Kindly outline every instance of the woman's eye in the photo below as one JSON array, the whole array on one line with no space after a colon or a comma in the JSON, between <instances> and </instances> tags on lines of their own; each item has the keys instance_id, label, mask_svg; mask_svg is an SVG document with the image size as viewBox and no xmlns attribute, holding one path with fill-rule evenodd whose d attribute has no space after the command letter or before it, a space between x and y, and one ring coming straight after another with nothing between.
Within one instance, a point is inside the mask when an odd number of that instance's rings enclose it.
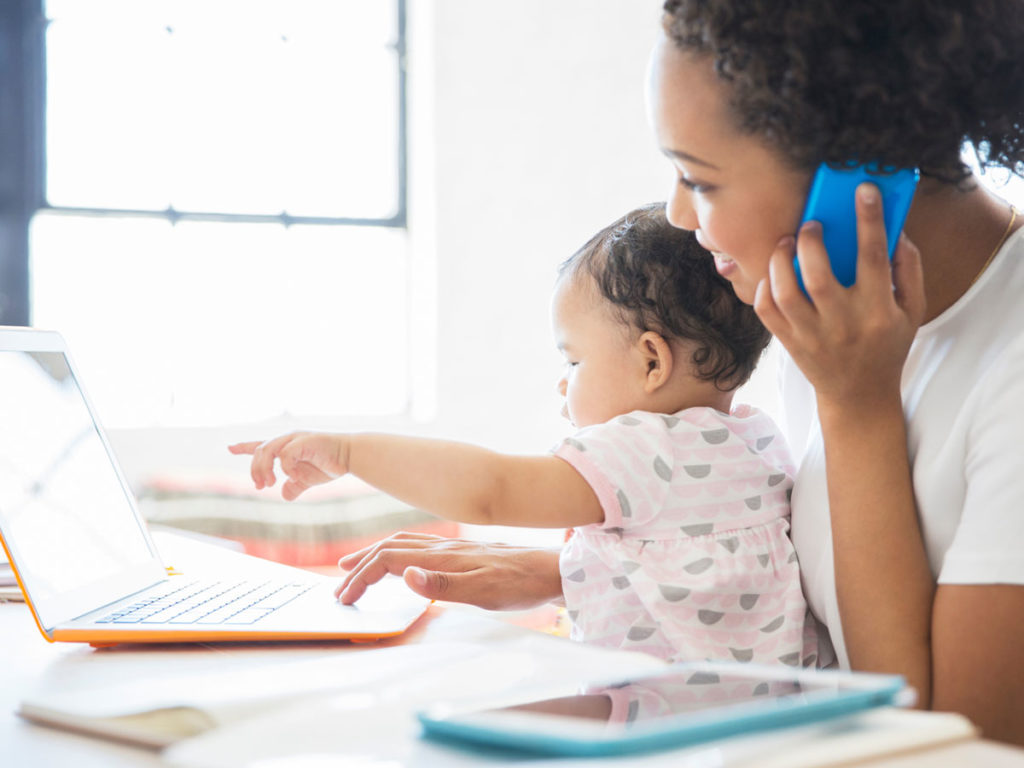
<instances>
[{"instance_id":1,"label":"woman's eye","mask_svg":"<svg viewBox=\"0 0 1024 768\"><path fill-rule=\"evenodd\" d=\"M701 193L708 193L713 187L709 185L689 180L683 177L680 177L679 182L682 186L694 192Z\"/></svg>"}]
</instances>

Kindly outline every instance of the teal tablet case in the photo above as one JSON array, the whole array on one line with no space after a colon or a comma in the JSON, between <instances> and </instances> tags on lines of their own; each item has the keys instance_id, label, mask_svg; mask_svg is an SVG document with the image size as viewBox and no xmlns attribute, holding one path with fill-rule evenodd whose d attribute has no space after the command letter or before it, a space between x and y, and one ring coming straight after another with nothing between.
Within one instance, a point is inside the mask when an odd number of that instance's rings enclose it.
<instances>
[{"instance_id":1,"label":"teal tablet case","mask_svg":"<svg viewBox=\"0 0 1024 768\"><path fill-rule=\"evenodd\" d=\"M626 727L607 732L597 739L580 738L568 729L553 734L547 729L506 728L474 720L473 714L441 714L436 710L420 711L418 717L426 737L447 741L535 754L586 757L610 756L692 746L734 736L814 723L877 707L895 704L900 694L908 690L901 676L870 675L859 676L861 680L870 679L870 684L863 688L833 691L817 691L800 695L754 701L674 716L631 727ZM673 674L688 665L673 665L667 669ZM708 669L707 665L699 665L696 669ZM834 675L843 673L828 672L823 674Z\"/></svg>"}]
</instances>

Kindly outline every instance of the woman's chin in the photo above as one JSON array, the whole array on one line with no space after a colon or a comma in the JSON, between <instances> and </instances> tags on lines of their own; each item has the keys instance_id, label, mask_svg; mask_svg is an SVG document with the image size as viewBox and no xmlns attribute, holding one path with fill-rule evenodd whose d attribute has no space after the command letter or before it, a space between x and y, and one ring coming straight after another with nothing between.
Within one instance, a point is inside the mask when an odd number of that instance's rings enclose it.
<instances>
[{"instance_id":1,"label":"woman's chin","mask_svg":"<svg viewBox=\"0 0 1024 768\"><path fill-rule=\"evenodd\" d=\"M754 304L756 292L756 284L752 284L739 275L736 275L730 282L734 292L739 299L744 303L751 306Z\"/></svg>"}]
</instances>

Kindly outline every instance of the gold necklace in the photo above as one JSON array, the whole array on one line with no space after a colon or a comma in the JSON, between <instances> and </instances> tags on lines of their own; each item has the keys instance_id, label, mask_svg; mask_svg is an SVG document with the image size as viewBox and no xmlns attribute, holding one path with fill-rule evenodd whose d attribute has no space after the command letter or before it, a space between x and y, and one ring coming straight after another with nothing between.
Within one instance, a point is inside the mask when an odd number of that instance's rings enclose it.
<instances>
[{"instance_id":1,"label":"gold necklace","mask_svg":"<svg viewBox=\"0 0 1024 768\"><path fill-rule=\"evenodd\" d=\"M976 274L969 285L970 288L975 283L988 268L1006 241L1010 234L1018 213L1016 208L1010 205L1011 215L1009 222L1004 232L993 251Z\"/></svg>"}]
</instances>

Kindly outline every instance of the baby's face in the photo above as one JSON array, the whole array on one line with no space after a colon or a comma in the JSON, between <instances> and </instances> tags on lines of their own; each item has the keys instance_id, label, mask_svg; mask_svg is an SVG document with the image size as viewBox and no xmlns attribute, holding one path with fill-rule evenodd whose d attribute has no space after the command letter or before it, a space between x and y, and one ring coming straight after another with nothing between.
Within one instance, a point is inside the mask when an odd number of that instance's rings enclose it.
<instances>
[{"instance_id":1,"label":"baby's face","mask_svg":"<svg viewBox=\"0 0 1024 768\"><path fill-rule=\"evenodd\" d=\"M632 330L614 316L610 307L588 277L567 275L558 281L552 303L552 316L555 340L565 359L565 371L557 387L564 400L562 414L578 428L606 422L616 416L641 408L645 401L644 385L647 364L632 337Z\"/></svg>"}]
</instances>

